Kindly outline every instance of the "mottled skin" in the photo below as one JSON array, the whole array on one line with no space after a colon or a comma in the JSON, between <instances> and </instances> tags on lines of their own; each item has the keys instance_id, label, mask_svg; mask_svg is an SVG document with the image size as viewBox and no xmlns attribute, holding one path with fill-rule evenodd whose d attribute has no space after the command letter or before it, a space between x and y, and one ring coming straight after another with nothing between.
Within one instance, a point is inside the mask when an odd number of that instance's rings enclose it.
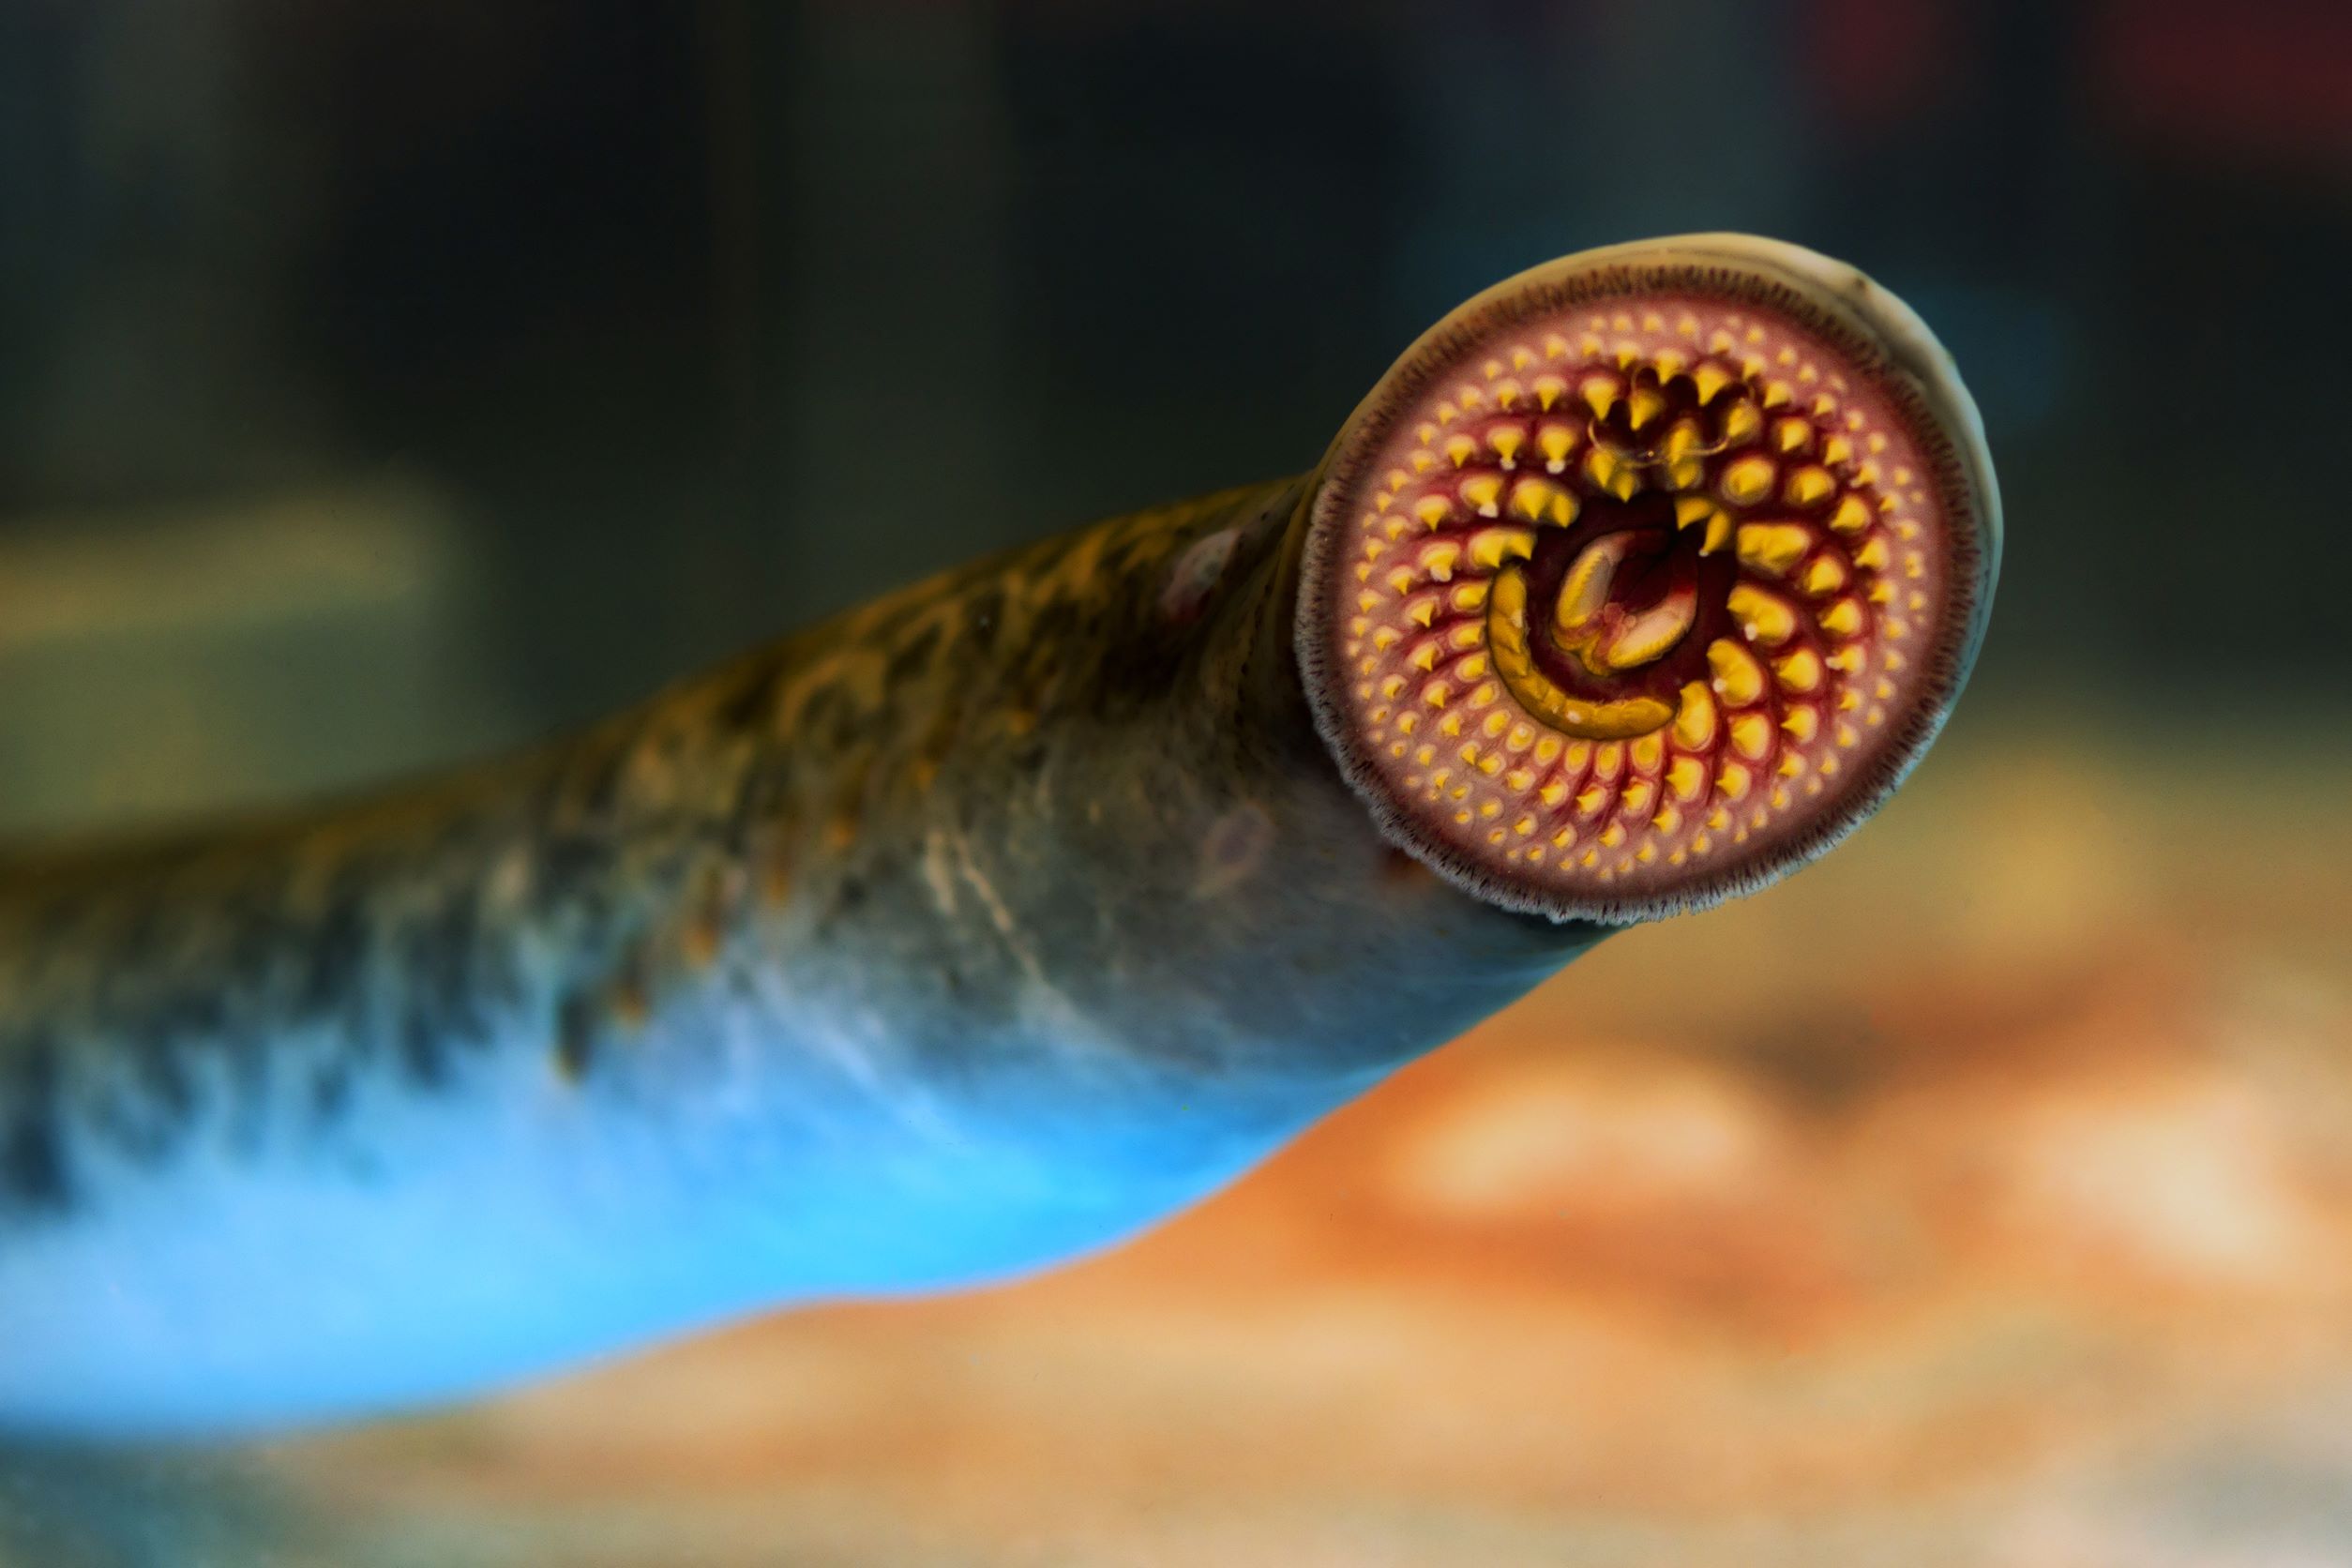
<instances>
[{"instance_id":1,"label":"mottled skin","mask_svg":"<svg viewBox=\"0 0 2352 1568\"><path fill-rule=\"evenodd\" d=\"M1214 1188L1319 1115L1519 995L1607 927L1719 901L1824 852L1874 808L1931 742L1976 656L1999 556L1998 500L1974 405L1922 322L1862 276L1814 253L1744 235L1694 235L1580 253L1497 284L1429 329L1355 411L1313 475L1087 528L883 598L529 757L370 803L152 845L0 859L0 1433L221 1431L365 1412L465 1394L766 1305L985 1280L1106 1244ZM1579 751L1578 725L1646 694L1649 730ZM1830 641L1774 655L1780 752L1756 658L1795 638L1799 611ZM1538 656L1582 694L1545 700L1531 681ZM1691 566L1727 549L1755 580Z\"/></svg>"},{"instance_id":2,"label":"mottled skin","mask_svg":"<svg viewBox=\"0 0 2352 1568\"><path fill-rule=\"evenodd\" d=\"M1229 1178L1309 1120L1508 1000L1596 938L1599 927L1500 912L1455 891L1388 848L1316 735L1289 645L1306 481L1289 481L1111 521L921 583L679 687L588 733L470 776L309 818L153 845L0 861L0 1426L95 1431L216 1429L368 1410L463 1391L776 1301L985 1278L1109 1241Z\"/></svg>"}]
</instances>

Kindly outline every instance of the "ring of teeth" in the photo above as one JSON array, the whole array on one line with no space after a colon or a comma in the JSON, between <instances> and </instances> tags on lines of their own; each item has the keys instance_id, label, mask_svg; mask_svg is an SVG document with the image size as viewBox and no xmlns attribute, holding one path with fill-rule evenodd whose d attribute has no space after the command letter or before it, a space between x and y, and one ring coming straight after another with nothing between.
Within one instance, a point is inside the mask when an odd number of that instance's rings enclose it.
<instances>
[{"instance_id":1,"label":"ring of teeth","mask_svg":"<svg viewBox=\"0 0 2352 1568\"><path fill-rule=\"evenodd\" d=\"M1727 867L1769 858L1772 843L1815 819L1899 727L1946 606L1943 517L1914 437L1892 403L1804 327L1754 306L1654 298L1524 323L1457 363L1395 423L1370 463L1351 520L1345 651L1361 737L1395 797L1466 854L1566 891L1666 885L1696 861Z\"/></svg>"}]
</instances>

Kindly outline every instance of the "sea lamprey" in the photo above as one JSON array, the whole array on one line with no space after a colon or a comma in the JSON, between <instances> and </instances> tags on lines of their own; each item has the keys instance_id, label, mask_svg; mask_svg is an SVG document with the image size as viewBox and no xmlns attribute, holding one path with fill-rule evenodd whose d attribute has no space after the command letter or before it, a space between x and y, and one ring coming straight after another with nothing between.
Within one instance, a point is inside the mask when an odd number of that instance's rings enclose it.
<instances>
[{"instance_id":1,"label":"sea lamprey","mask_svg":"<svg viewBox=\"0 0 2352 1568\"><path fill-rule=\"evenodd\" d=\"M271 819L114 845L28 846L0 858L0 1430L111 1434L255 1429L450 1399L747 1312L826 1297L946 1288L1046 1265L1114 1241L1229 1181L1311 1121L1510 1002L1612 929L1751 890L1823 851L1870 813L1923 751L1954 701L1983 630L1998 551L1998 500L1975 413L1943 353L1909 310L1848 267L1761 239L1707 234L1597 250L1539 266L1464 304L1407 350L1304 475L1108 521L940 575L689 679L581 733L432 782Z\"/></svg>"}]
</instances>

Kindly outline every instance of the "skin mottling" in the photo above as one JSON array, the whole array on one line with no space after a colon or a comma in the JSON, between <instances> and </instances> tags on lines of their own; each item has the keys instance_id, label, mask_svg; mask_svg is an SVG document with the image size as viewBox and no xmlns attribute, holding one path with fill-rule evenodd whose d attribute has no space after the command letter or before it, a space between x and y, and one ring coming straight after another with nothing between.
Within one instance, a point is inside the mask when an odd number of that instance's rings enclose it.
<instances>
[{"instance_id":1,"label":"skin mottling","mask_svg":"<svg viewBox=\"0 0 2352 1568\"><path fill-rule=\"evenodd\" d=\"M1813 576L1807 624L1851 641L1822 563L1844 494L1774 473L1823 522L1803 539L1636 517L1523 551L1481 531L1548 436L1487 417L1456 464L1463 363L1478 390L1502 382L1530 316L1624 266L1576 257L1467 307L1400 361L1311 474L1113 520L940 575L686 681L581 734L427 787L287 818L129 844L0 855L0 1429L132 1433L259 1428L444 1399L776 1304L988 1280L1106 1244L1229 1180L1316 1117L1521 994L1607 929L1548 898L1561 872L1523 809L1576 766L1655 817L1681 750L1738 746L1742 670L1729 671L1710 730L1691 712L1679 643L1737 609L1704 573L1693 600L1661 562L1676 551ZM1521 733L1491 664L1522 631L1545 680L1627 679L1683 721L1606 738ZM1587 437L1717 407L1646 339L1648 363L1578 360ZM1951 537L1888 524L1885 566L1856 530L1834 563L1865 589ZM1717 239L1675 298L1746 265L1789 288L1785 249ZM1733 505L1755 485L1729 446L1655 455ZM1641 501L1646 455L1587 472L1586 516ZM1762 676L1807 701L1846 689L1801 663ZM1443 810L1438 837L1490 857L1472 874L1432 849L1422 806ZM1448 684L1442 702L1380 692L1402 671ZM1413 666L1408 638L1491 630ZM1946 550L1920 590L1968 583L1966 552ZM1439 798L1393 799L1389 765L1420 774ZM1442 394L1457 415L1424 443L1414 415ZM1913 755L1937 713L1889 713ZM1957 688L1934 661L1914 693L1913 707ZM1449 759L1413 755L1450 718ZM1876 797L1823 791L1850 819ZM1378 615L1326 593L1385 594ZM1864 297L1826 273L1821 301Z\"/></svg>"},{"instance_id":2,"label":"skin mottling","mask_svg":"<svg viewBox=\"0 0 2352 1568\"><path fill-rule=\"evenodd\" d=\"M1203 845L1199 876L1194 896L1203 898L1214 898L1235 893L1262 868L1277 836L1276 825L1266 810L1254 802L1244 802L1217 818L1211 825Z\"/></svg>"}]
</instances>

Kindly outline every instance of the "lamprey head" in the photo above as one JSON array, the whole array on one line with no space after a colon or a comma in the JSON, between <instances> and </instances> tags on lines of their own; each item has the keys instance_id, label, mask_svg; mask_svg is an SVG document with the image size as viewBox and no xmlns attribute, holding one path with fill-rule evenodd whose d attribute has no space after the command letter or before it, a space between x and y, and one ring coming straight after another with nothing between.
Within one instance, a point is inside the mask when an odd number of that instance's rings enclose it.
<instances>
[{"instance_id":1,"label":"lamprey head","mask_svg":"<svg viewBox=\"0 0 2352 1568\"><path fill-rule=\"evenodd\" d=\"M1998 496L1977 412L1941 348L1911 310L1853 269L1795 247L1737 235L1697 235L1587 251L1527 272L1464 304L1413 344L1349 420L1325 460L1306 537L1296 637L1319 729L1395 842L1480 897L1556 917L1630 921L1710 905L1765 882L1825 851L1875 808L1929 745L1964 682L1988 613L1999 539Z\"/></svg>"}]
</instances>

